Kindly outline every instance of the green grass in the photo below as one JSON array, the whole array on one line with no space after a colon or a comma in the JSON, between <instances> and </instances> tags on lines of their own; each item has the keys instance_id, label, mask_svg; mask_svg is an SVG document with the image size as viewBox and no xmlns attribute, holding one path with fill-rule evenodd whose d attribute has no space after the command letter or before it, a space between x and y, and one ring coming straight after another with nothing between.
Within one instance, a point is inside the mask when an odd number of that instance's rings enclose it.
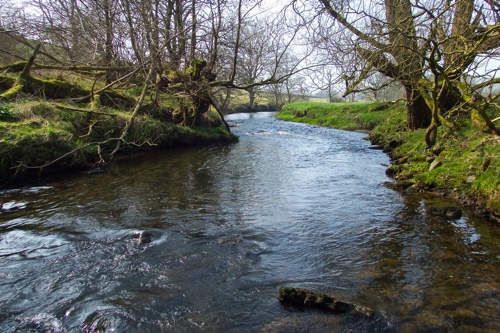
<instances>
[{"instance_id":1,"label":"green grass","mask_svg":"<svg viewBox=\"0 0 500 333\"><path fill-rule=\"evenodd\" d=\"M475 127L469 114L455 120L456 127L453 131L444 126L439 128L437 144L429 150L426 146L424 140L425 129L410 131L406 130L406 111L404 105L397 103L309 103L292 103L284 106L283 111L276 116L280 119L349 130L370 130L369 141L380 146L392 157L392 164L388 171L398 182L416 190L426 190L438 192L490 212L495 216L500 217L500 138L488 132L484 132ZM439 166L431 170L430 165L439 161Z\"/></svg>"},{"instance_id":2,"label":"green grass","mask_svg":"<svg viewBox=\"0 0 500 333\"><path fill-rule=\"evenodd\" d=\"M130 121L131 112L102 106L99 110L108 114L100 114L71 110L71 108L91 111L85 106L67 102L52 103L45 101L26 100L15 103L2 104L1 110L5 111L6 116L0 119L0 179L4 180L21 175L16 171L24 171L28 177L34 174L30 170L40 171L39 167L57 159L64 155L68 155L56 163L44 168L44 171L65 171L76 168L89 168L99 160L98 148L105 159L116 146L117 140L108 140L112 138L119 138L126 123ZM152 110L146 109L136 118L125 139L128 144L122 145L122 150L145 149L155 149L176 145L208 144L214 142L234 142L235 138L216 122L217 114L207 113L207 123L211 127L189 128L178 125L160 118L158 114L150 114ZM26 167L18 168L21 164Z\"/></svg>"}]
</instances>

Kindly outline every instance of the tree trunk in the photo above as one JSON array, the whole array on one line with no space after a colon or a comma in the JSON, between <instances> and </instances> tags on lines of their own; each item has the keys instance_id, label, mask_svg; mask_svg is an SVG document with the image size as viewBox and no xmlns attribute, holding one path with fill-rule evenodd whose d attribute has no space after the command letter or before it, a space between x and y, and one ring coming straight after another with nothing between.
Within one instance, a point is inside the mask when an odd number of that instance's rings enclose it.
<instances>
[{"instance_id":1,"label":"tree trunk","mask_svg":"<svg viewBox=\"0 0 500 333\"><path fill-rule=\"evenodd\" d=\"M181 124L183 126L188 127L190 123L190 119L189 110L188 108L184 103L182 99L181 98L179 102L179 106L183 119L183 120Z\"/></svg>"},{"instance_id":2,"label":"tree trunk","mask_svg":"<svg viewBox=\"0 0 500 333\"><path fill-rule=\"evenodd\" d=\"M110 2L111 1L107 0L103 2L103 7L105 18L106 39L105 42L105 65L108 67L112 67L113 59L114 55L113 44L113 38L114 34L113 29L113 20L111 12ZM107 85L108 84L114 81L114 73L110 70L106 70L105 80Z\"/></svg>"},{"instance_id":3,"label":"tree trunk","mask_svg":"<svg viewBox=\"0 0 500 333\"><path fill-rule=\"evenodd\" d=\"M252 110L253 110L255 102L255 96L256 94L254 88L251 88L247 90L249 94L249 109Z\"/></svg>"},{"instance_id":4,"label":"tree trunk","mask_svg":"<svg viewBox=\"0 0 500 333\"><path fill-rule=\"evenodd\" d=\"M407 122L408 129L413 130L422 128L426 128L431 125L432 117L432 112L425 100L418 90L408 86L405 87L406 93Z\"/></svg>"},{"instance_id":5,"label":"tree trunk","mask_svg":"<svg viewBox=\"0 0 500 333\"><path fill-rule=\"evenodd\" d=\"M460 101L461 92L460 91L456 86L451 86L451 88L448 84L444 83L442 83L447 85L444 87L442 92L439 97L438 102L440 113L443 115L448 111L457 106Z\"/></svg>"},{"instance_id":6,"label":"tree trunk","mask_svg":"<svg viewBox=\"0 0 500 333\"><path fill-rule=\"evenodd\" d=\"M192 122L191 127L200 126L201 124L201 116L208 111L211 104L209 98L208 100L205 98L196 96L192 96L192 97L194 101L195 108Z\"/></svg>"},{"instance_id":7,"label":"tree trunk","mask_svg":"<svg viewBox=\"0 0 500 333\"><path fill-rule=\"evenodd\" d=\"M42 45L41 44L37 44L32 55L24 67L22 72L20 73L19 77L21 80L28 79L32 76L31 75L30 72L33 65L36 57Z\"/></svg>"}]
</instances>

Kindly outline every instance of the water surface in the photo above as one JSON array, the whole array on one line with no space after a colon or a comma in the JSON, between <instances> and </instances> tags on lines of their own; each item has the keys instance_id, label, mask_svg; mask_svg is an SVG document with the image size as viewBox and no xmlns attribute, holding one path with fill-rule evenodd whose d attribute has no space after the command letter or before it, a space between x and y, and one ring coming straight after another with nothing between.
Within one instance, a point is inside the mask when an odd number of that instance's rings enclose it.
<instances>
[{"instance_id":1,"label":"water surface","mask_svg":"<svg viewBox=\"0 0 500 333\"><path fill-rule=\"evenodd\" d=\"M446 206L463 207L438 197L417 195L404 196L385 187L388 156L370 147L363 134L277 121L268 113L232 115L228 119L241 139L239 143L228 146L176 149L158 152L115 163L106 172L79 175L43 181L36 186L4 190L0 194L0 332L477 332L500 331L499 310L499 229L490 221L485 221L466 210L459 219L434 214L434 208ZM332 315L320 311L295 309L283 306L276 299L278 288L285 285L303 287L336 295L343 299L373 308L376 314L371 320L354 315Z\"/></svg>"}]
</instances>

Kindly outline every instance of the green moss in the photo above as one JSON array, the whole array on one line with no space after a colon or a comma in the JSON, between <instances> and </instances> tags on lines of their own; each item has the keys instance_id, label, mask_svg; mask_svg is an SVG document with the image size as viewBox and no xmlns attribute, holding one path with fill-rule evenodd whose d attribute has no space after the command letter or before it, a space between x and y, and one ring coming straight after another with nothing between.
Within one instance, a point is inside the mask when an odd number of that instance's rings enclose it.
<instances>
[{"instance_id":1,"label":"green moss","mask_svg":"<svg viewBox=\"0 0 500 333\"><path fill-rule=\"evenodd\" d=\"M200 76L202 69L206 66L207 62L206 61L202 59L194 58L191 63L191 65L187 70L192 79L196 80L200 78Z\"/></svg>"},{"instance_id":2,"label":"green moss","mask_svg":"<svg viewBox=\"0 0 500 333\"><path fill-rule=\"evenodd\" d=\"M0 100L10 100L15 98L23 89L23 85L19 83L14 83L12 87L0 95Z\"/></svg>"},{"instance_id":3,"label":"green moss","mask_svg":"<svg viewBox=\"0 0 500 333\"><path fill-rule=\"evenodd\" d=\"M27 63L26 61L19 61L21 62L16 62L8 65L6 66L1 66L0 69L7 71L14 72L22 72L25 67Z\"/></svg>"},{"instance_id":4,"label":"green moss","mask_svg":"<svg viewBox=\"0 0 500 333\"><path fill-rule=\"evenodd\" d=\"M27 165L42 165L61 156L66 153L76 148L76 144L72 140L73 136L72 133L50 126L46 126L37 122L27 122L11 131L9 131L2 141L2 157L0 161L0 170L6 172L21 163ZM68 163L74 163L78 161L74 160L65 161Z\"/></svg>"}]
</instances>

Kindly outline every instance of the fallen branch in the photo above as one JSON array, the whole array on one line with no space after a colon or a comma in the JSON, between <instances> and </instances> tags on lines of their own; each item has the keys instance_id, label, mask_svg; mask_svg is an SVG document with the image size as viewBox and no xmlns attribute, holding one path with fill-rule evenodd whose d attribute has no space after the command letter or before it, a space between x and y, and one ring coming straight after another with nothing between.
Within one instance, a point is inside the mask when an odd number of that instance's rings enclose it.
<instances>
[{"instance_id":1,"label":"fallen branch","mask_svg":"<svg viewBox=\"0 0 500 333\"><path fill-rule=\"evenodd\" d=\"M120 138L110 138L100 142L89 142L66 153L53 160L42 165L36 166L30 166L23 163L25 162L19 161L17 165L10 168L10 169L15 171L13 178L15 178L20 171L28 169L38 169L40 173L46 168L62 160L71 155L88 147L93 145L97 146L98 150L98 154L100 159L99 162L95 163L93 167L97 165L101 165L105 164L104 160L102 156L101 145L103 145L113 141L120 141Z\"/></svg>"},{"instance_id":2,"label":"fallen branch","mask_svg":"<svg viewBox=\"0 0 500 333\"><path fill-rule=\"evenodd\" d=\"M150 62L146 62L146 63L140 66L139 66L133 71L122 77L121 77L102 88L96 91L94 91L89 95L83 97L79 97L72 100L78 101L83 100L90 98L94 95L99 94L104 91L108 89L114 85L122 81L136 73L141 69L147 64Z\"/></svg>"},{"instance_id":3,"label":"fallen branch","mask_svg":"<svg viewBox=\"0 0 500 333\"><path fill-rule=\"evenodd\" d=\"M45 168L77 152L78 151L83 149L95 143L88 143L80 147L74 149L55 159L40 166L30 166L25 164L21 161L19 161L19 164L10 168L11 169L15 170L14 176L13 177L15 178L19 172L19 171L27 169L38 169L41 171L40 172Z\"/></svg>"},{"instance_id":4,"label":"fallen branch","mask_svg":"<svg viewBox=\"0 0 500 333\"><path fill-rule=\"evenodd\" d=\"M148 75L144 83L144 86L141 94L132 113L130 120L126 125L122 132L120 137L114 149L111 153L109 157L108 163L110 163L116 153L121 147L121 143L125 141L125 138L139 111L141 107L147 92L148 86L147 82L151 81L155 73L154 70L154 64L152 64L149 70Z\"/></svg>"},{"instance_id":5,"label":"fallen branch","mask_svg":"<svg viewBox=\"0 0 500 333\"><path fill-rule=\"evenodd\" d=\"M133 69L133 67L116 67L94 66L58 66L38 64L34 64L34 68L38 69L57 70L65 71L84 72L91 72L95 71L96 72L111 71L115 71L124 72Z\"/></svg>"},{"instance_id":6,"label":"fallen branch","mask_svg":"<svg viewBox=\"0 0 500 333\"><path fill-rule=\"evenodd\" d=\"M118 116L118 114L110 113L99 111L86 110L84 109L70 107L57 104L55 106L58 108L66 110L73 111L89 113L103 115L114 117Z\"/></svg>"}]
</instances>

